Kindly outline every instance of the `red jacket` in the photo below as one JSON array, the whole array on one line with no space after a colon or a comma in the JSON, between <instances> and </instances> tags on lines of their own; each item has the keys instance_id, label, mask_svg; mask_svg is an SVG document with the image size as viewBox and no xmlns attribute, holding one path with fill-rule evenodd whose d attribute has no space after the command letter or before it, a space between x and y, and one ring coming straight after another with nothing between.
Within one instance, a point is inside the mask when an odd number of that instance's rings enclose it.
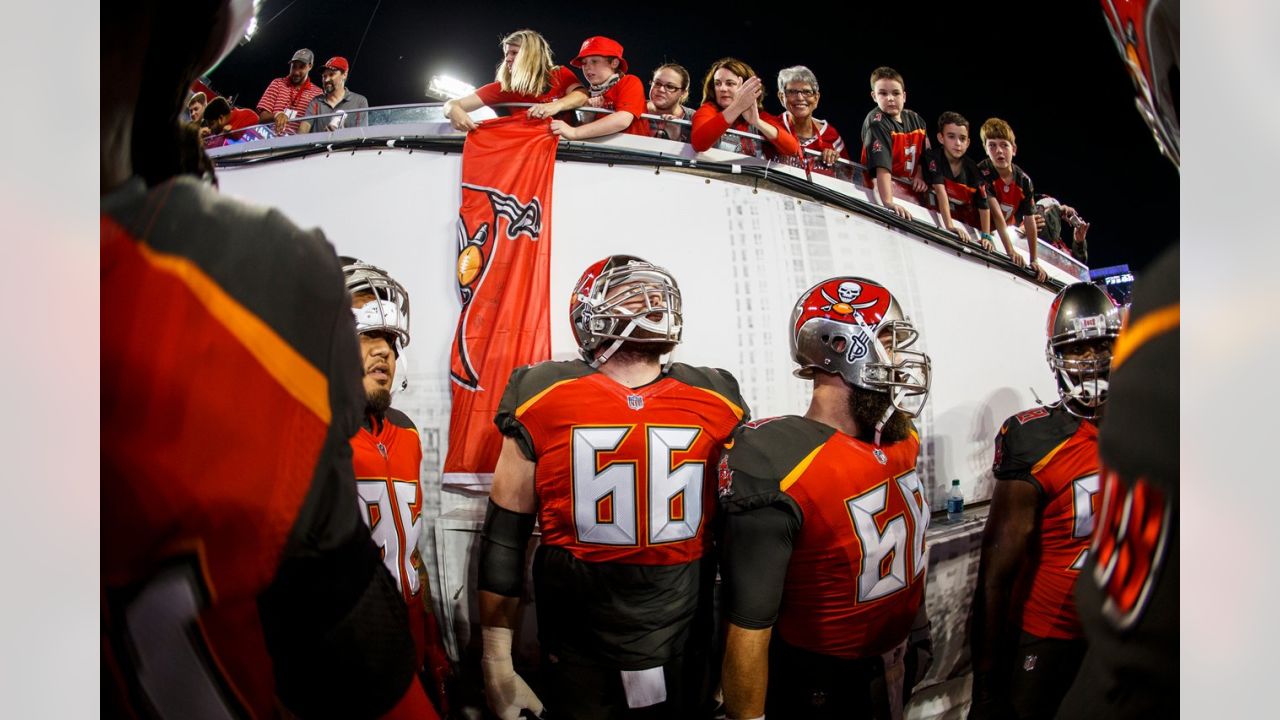
<instances>
[{"instance_id":1,"label":"red jacket","mask_svg":"<svg viewBox=\"0 0 1280 720\"><path fill-rule=\"evenodd\" d=\"M690 141L696 151L702 152L710 148L730 129L745 132L755 133L755 130L741 115L731 127L725 120L721 109L714 102L708 101L699 108L692 120L692 131ZM780 155L797 155L800 151L799 141L786 130L783 123L775 116L761 110L759 114L762 120L777 129L778 137L770 143ZM743 137L741 144L744 154L757 154L756 141Z\"/></svg>"}]
</instances>

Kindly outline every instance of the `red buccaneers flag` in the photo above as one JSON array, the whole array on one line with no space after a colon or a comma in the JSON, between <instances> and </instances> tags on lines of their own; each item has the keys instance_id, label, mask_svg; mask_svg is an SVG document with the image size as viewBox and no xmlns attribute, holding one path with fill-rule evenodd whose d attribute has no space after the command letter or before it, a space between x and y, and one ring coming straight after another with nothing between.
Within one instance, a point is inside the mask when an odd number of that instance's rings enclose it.
<instances>
[{"instance_id":1,"label":"red buccaneers flag","mask_svg":"<svg viewBox=\"0 0 1280 720\"><path fill-rule=\"evenodd\" d=\"M512 369L550 358L550 338L548 304L550 265L550 214L553 172L558 138L548 131L548 121L515 116L485 122L467 136L462 160L462 201L457 225L458 259L456 268L462 307L451 354L452 412L443 484L487 488L501 447L501 437L492 421Z\"/></svg>"}]
</instances>

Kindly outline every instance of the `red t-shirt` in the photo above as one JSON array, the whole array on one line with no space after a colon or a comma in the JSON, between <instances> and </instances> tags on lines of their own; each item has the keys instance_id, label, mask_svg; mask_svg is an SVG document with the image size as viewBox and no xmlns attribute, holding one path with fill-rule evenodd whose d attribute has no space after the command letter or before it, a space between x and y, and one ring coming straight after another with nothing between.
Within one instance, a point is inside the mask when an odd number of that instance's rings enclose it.
<instances>
[{"instance_id":1,"label":"red t-shirt","mask_svg":"<svg viewBox=\"0 0 1280 720\"><path fill-rule=\"evenodd\" d=\"M801 139L797 136L797 140L802 150L812 150L820 153L827 149L834 149L840 158L849 160L847 149L838 131L826 121L814 118L814 122L818 128L818 133L813 137ZM786 155L776 158L782 162L795 167L831 176L835 176L835 165L826 165L819 158L803 153L795 155ZM780 117L787 131L794 135L789 112Z\"/></svg>"},{"instance_id":2,"label":"red t-shirt","mask_svg":"<svg viewBox=\"0 0 1280 720\"><path fill-rule=\"evenodd\" d=\"M696 151L701 152L711 148L729 129L754 133L755 129L741 115L731 127L724 119L721 109L714 102L708 101L699 108L692 119L692 129L690 141ZM799 142L785 127L781 120L762 110L758 113L762 120L777 129L778 137L770 143L779 155L797 155L800 150ZM759 154L755 141L749 138L740 138L740 147L743 154L752 155Z\"/></svg>"},{"instance_id":3,"label":"red t-shirt","mask_svg":"<svg viewBox=\"0 0 1280 720\"><path fill-rule=\"evenodd\" d=\"M637 77L629 74L624 76L602 95L603 103L600 107L604 109L629 112L633 115L633 120L629 127L624 131L628 134L650 136L650 131L648 121L641 118L641 114L646 112L646 97L643 82Z\"/></svg>"},{"instance_id":4,"label":"red t-shirt","mask_svg":"<svg viewBox=\"0 0 1280 720\"><path fill-rule=\"evenodd\" d=\"M475 94L488 106L504 103L533 103L537 104L549 102L565 97L575 86L580 86L581 82L573 72L564 66L557 66L552 70L551 79L551 87L545 92L539 95L532 95L511 91L503 91L500 84L496 82L489 83L477 89ZM525 108L513 108L512 112L524 112Z\"/></svg>"}]
</instances>

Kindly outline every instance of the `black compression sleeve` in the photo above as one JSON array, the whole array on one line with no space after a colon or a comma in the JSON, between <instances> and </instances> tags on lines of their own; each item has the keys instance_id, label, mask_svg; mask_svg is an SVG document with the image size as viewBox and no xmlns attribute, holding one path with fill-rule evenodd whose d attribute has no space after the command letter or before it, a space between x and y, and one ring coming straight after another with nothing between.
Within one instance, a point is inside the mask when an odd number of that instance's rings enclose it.
<instances>
[{"instance_id":1,"label":"black compression sleeve","mask_svg":"<svg viewBox=\"0 0 1280 720\"><path fill-rule=\"evenodd\" d=\"M498 506L490 498L482 531L479 565L479 589L508 597L520 597L523 591L527 545L533 529L535 515L531 513L517 513Z\"/></svg>"},{"instance_id":2,"label":"black compression sleeve","mask_svg":"<svg viewBox=\"0 0 1280 720\"><path fill-rule=\"evenodd\" d=\"M721 569L725 592L726 617L741 628L758 629L772 626L776 620L782 596L784 582L793 546L793 540L801 525L799 510L788 504L776 503L746 511L726 514L725 545Z\"/></svg>"}]
</instances>

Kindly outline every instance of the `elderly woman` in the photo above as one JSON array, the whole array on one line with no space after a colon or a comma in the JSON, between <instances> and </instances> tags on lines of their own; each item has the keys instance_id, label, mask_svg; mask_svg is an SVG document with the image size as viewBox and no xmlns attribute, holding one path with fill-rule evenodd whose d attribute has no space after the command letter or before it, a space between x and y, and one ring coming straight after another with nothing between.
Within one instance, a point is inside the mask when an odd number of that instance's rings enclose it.
<instances>
[{"instance_id":1,"label":"elderly woman","mask_svg":"<svg viewBox=\"0 0 1280 720\"><path fill-rule=\"evenodd\" d=\"M763 110L763 83L750 66L736 58L727 57L716 61L705 76L703 84L703 103L694 116L690 142L697 151L702 152L717 144L728 129L759 134L772 146L774 153L780 156L799 154L799 144L795 137L783 127L782 121ZM737 150L744 154L759 155L761 150L753 139L739 137Z\"/></svg>"},{"instance_id":2,"label":"elderly woman","mask_svg":"<svg viewBox=\"0 0 1280 720\"><path fill-rule=\"evenodd\" d=\"M826 121L817 119L814 115L820 99L819 85L815 75L807 67L798 65L781 70L777 76L778 97L785 110L781 118L784 128L796 137L802 151L800 155L785 156L780 160L794 166L834 176L837 158L850 159L840 134ZM802 150L812 150L820 153L820 158L814 158Z\"/></svg>"},{"instance_id":3,"label":"elderly woman","mask_svg":"<svg viewBox=\"0 0 1280 720\"><path fill-rule=\"evenodd\" d=\"M687 70L681 65L674 63L667 63L656 68L653 73L648 96L647 109L648 114L661 116L663 120L649 119L650 136L688 142L691 126L667 121L675 119L691 122L695 110L683 104L688 98L691 78Z\"/></svg>"},{"instance_id":4,"label":"elderly woman","mask_svg":"<svg viewBox=\"0 0 1280 720\"><path fill-rule=\"evenodd\" d=\"M522 28L501 40L504 58L497 71L495 81L479 88L473 94L446 102L443 109L445 115L456 130L466 132L478 127L467 113L485 106L503 103L536 103L527 110L529 118L550 118L561 112L581 107L589 98L572 70L553 64L551 51L545 39L535 31ZM524 113L524 109L514 109L513 114Z\"/></svg>"}]
</instances>

